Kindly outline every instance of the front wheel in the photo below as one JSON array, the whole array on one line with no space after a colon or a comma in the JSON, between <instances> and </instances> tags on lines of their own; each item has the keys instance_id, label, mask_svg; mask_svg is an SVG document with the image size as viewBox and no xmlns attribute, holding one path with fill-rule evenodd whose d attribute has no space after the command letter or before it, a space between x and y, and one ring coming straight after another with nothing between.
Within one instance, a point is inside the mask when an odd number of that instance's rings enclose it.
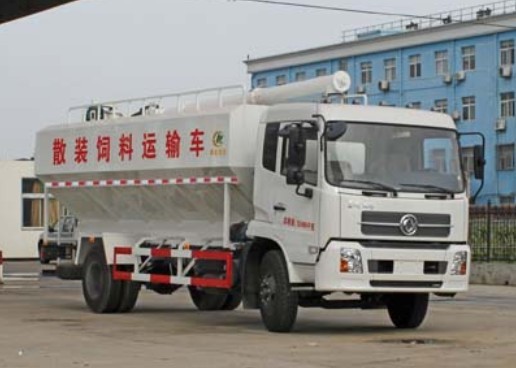
<instances>
[{"instance_id":1,"label":"front wheel","mask_svg":"<svg viewBox=\"0 0 516 368\"><path fill-rule=\"evenodd\" d=\"M260 267L259 303L262 320L266 328L272 332L290 332L294 325L297 317L298 303L298 295L291 290L288 272L282 253L276 250L273 250L266 253L263 258Z\"/></svg>"},{"instance_id":2,"label":"front wheel","mask_svg":"<svg viewBox=\"0 0 516 368\"><path fill-rule=\"evenodd\" d=\"M120 306L121 296L121 282L113 279L111 273L111 267L108 266L102 249L98 247L94 247L90 251L85 261L83 269L83 275L82 282L83 294L87 304L92 311L96 313L112 313L117 312Z\"/></svg>"},{"instance_id":3,"label":"front wheel","mask_svg":"<svg viewBox=\"0 0 516 368\"><path fill-rule=\"evenodd\" d=\"M421 325L425 318L428 310L429 294L394 294L387 296L386 302L390 318L392 322L397 328L404 329L413 329L417 328Z\"/></svg>"}]
</instances>

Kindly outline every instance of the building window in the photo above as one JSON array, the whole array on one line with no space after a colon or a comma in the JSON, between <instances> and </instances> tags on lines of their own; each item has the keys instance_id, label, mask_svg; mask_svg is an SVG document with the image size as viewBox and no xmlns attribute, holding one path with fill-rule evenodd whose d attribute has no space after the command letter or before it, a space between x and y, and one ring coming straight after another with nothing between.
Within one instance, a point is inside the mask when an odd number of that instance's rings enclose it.
<instances>
[{"instance_id":1,"label":"building window","mask_svg":"<svg viewBox=\"0 0 516 368\"><path fill-rule=\"evenodd\" d=\"M515 197L513 196L515 195L501 195L500 198L500 204L503 205L509 205L514 204Z\"/></svg>"},{"instance_id":2,"label":"building window","mask_svg":"<svg viewBox=\"0 0 516 368\"><path fill-rule=\"evenodd\" d=\"M446 173L447 171L447 159L446 150L444 149L434 149L430 151L431 168L434 170L441 173Z\"/></svg>"},{"instance_id":3,"label":"building window","mask_svg":"<svg viewBox=\"0 0 516 368\"><path fill-rule=\"evenodd\" d=\"M297 82L306 80L306 72L302 71L304 72L296 72L295 77L295 81Z\"/></svg>"},{"instance_id":4,"label":"building window","mask_svg":"<svg viewBox=\"0 0 516 368\"><path fill-rule=\"evenodd\" d=\"M372 63L370 62L362 62L361 65L361 81L362 85L370 84L372 81Z\"/></svg>"},{"instance_id":5,"label":"building window","mask_svg":"<svg viewBox=\"0 0 516 368\"><path fill-rule=\"evenodd\" d=\"M396 79L396 60L395 58L392 58L384 60L385 80L390 81L392 81Z\"/></svg>"},{"instance_id":6,"label":"building window","mask_svg":"<svg viewBox=\"0 0 516 368\"><path fill-rule=\"evenodd\" d=\"M513 65L515 60L514 44L514 40L505 40L500 42L500 62L502 66L511 65Z\"/></svg>"},{"instance_id":7,"label":"building window","mask_svg":"<svg viewBox=\"0 0 516 368\"><path fill-rule=\"evenodd\" d=\"M435 112L444 113L446 114L448 111L448 100L446 99L435 100L434 110Z\"/></svg>"},{"instance_id":8,"label":"building window","mask_svg":"<svg viewBox=\"0 0 516 368\"><path fill-rule=\"evenodd\" d=\"M348 64L347 59L340 59L338 62L338 69L341 71L347 71L348 69Z\"/></svg>"},{"instance_id":9,"label":"building window","mask_svg":"<svg viewBox=\"0 0 516 368\"><path fill-rule=\"evenodd\" d=\"M40 229L44 227L44 188L42 183L36 178L22 178L21 185L22 215L22 227L25 229ZM59 217L59 205L56 199L50 198L49 201L48 219L49 225L56 223Z\"/></svg>"},{"instance_id":10,"label":"building window","mask_svg":"<svg viewBox=\"0 0 516 368\"><path fill-rule=\"evenodd\" d=\"M276 76L276 85L278 86L283 85L287 83L286 76L287 75L280 75Z\"/></svg>"},{"instance_id":11,"label":"building window","mask_svg":"<svg viewBox=\"0 0 516 368\"><path fill-rule=\"evenodd\" d=\"M472 175L474 172L474 148L472 147L465 147L461 149L461 152L463 169L467 174Z\"/></svg>"},{"instance_id":12,"label":"building window","mask_svg":"<svg viewBox=\"0 0 516 368\"><path fill-rule=\"evenodd\" d=\"M444 50L446 51L438 51L435 53L436 73L436 74L440 76L447 75L449 72L449 70L448 51Z\"/></svg>"},{"instance_id":13,"label":"building window","mask_svg":"<svg viewBox=\"0 0 516 368\"><path fill-rule=\"evenodd\" d=\"M258 79L257 79L256 83L256 87L259 88L263 88L267 87L267 82L266 78L260 78Z\"/></svg>"},{"instance_id":14,"label":"building window","mask_svg":"<svg viewBox=\"0 0 516 368\"><path fill-rule=\"evenodd\" d=\"M500 109L501 113L500 117L502 118L513 117L515 116L515 93L513 92L504 92L506 93L501 93L501 102Z\"/></svg>"},{"instance_id":15,"label":"building window","mask_svg":"<svg viewBox=\"0 0 516 368\"><path fill-rule=\"evenodd\" d=\"M416 78L421 77L422 72L421 55L414 55L409 57L409 74L410 78Z\"/></svg>"},{"instance_id":16,"label":"building window","mask_svg":"<svg viewBox=\"0 0 516 368\"><path fill-rule=\"evenodd\" d=\"M470 96L466 97L462 97L462 116L464 121L470 121L475 120L476 116L476 101L475 96Z\"/></svg>"},{"instance_id":17,"label":"building window","mask_svg":"<svg viewBox=\"0 0 516 368\"><path fill-rule=\"evenodd\" d=\"M476 46L470 46L466 47L462 47L462 68L464 71L468 71L475 70L476 66L475 47Z\"/></svg>"},{"instance_id":18,"label":"building window","mask_svg":"<svg viewBox=\"0 0 516 368\"><path fill-rule=\"evenodd\" d=\"M326 76L327 74L327 69L325 68L320 68L316 70L316 75L317 77Z\"/></svg>"},{"instance_id":19,"label":"building window","mask_svg":"<svg viewBox=\"0 0 516 368\"><path fill-rule=\"evenodd\" d=\"M514 144L505 144L503 145L497 145L496 149L497 153L497 171L509 171L514 169Z\"/></svg>"}]
</instances>

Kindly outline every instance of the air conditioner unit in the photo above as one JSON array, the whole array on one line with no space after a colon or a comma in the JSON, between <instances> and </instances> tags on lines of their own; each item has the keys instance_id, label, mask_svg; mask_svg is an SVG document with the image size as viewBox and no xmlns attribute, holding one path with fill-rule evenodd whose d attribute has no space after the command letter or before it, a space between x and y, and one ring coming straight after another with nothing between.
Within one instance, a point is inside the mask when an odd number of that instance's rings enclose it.
<instances>
[{"instance_id":1,"label":"air conditioner unit","mask_svg":"<svg viewBox=\"0 0 516 368\"><path fill-rule=\"evenodd\" d=\"M497 131L505 131L506 129L506 119L500 118L498 120L497 118L495 129Z\"/></svg>"},{"instance_id":2,"label":"air conditioner unit","mask_svg":"<svg viewBox=\"0 0 516 368\"><path fill-rule=\"evenodd\" d=\"M386 92L390 90L390 81L386 80L383 80L379 82L379 89L382 91Z\"/></svg>"},{"instance_id":3,"label":"air conditioner unit","mask_svg":"<svg viewBox=\"0 0 516 368\"><path fill-rule=\"evenodd\" d=\"M466 78L466 72L462 70L463 71L458 71L455 76L455 77L457 80L458 81L464 81Z\"/></svg>"},{"instance_id":4,"label":"air conditioner unit","mask_svg":"<svg viewBox=\"0 0 516 368\"><path fill-rule=\"evenodd\" d=\"M363 85L359 85L357 88L357 92L358 94L362 94L366 93L366 87Z\"/></svg>"},{"instance_id":5,"label":"air conditioner unit","mask_svg":"<svg viewBox=\"0 0 516 368\"><path fill-rule=\"evenodd\" d=\"M453 120L457 122L458 121L460 120L461 116L460 112L459 111L455 111L450 114Z\"/></svg>"},{"instance_id":6,"label":"air conditioner unit","mask_svg":"<svg viewBox=\"0 0 516 368\"><path fill-rule=\"evenodd\" d=\"M512 76L512 66L510 65L503 65L502 67L501 65L499 72L500 72L500 76L504 78L511 78Z\"/></svg>"},{"instance_id":7,"label":"air conditioner unit","mask_svg":"<svg viewBox=\"0 0 516 368\"><path fill-rule=\"evenodd\" d=\"M443 77L443 82L446 84L451 84L453 81L453 76L450 74L445 74Z\"/></svg>"}]
</instances>

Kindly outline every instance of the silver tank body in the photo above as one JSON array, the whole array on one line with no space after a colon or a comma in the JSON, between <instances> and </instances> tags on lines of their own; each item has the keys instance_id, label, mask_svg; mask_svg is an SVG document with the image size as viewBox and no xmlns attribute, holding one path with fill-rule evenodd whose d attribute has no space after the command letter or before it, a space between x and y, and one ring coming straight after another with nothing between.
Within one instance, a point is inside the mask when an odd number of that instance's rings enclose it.
<instances>
[{"instance_id":1,"label":"silver tank body","mask_svg":"<svg viewBox=\"0 0 516 368\"><path fill-rule=\"evenodd\" d=\"M199 177L238 176L239 185L231 185L231 223L251 219L253 215L253 172L258 125L261 117L268 107L255 105L239 105L234 107L217 108L199 113L175 113L104 120L51 126L37 133L35 159L36 176L45 183L53 182L134 179L169 179ZM114 233L148 236L178 236L196 242L222 237L223 206L223 186L216 184L104 187L81 187L49 189L50 193L80 219L81 232L91 234Z\"/></svg>"}]
</instances>

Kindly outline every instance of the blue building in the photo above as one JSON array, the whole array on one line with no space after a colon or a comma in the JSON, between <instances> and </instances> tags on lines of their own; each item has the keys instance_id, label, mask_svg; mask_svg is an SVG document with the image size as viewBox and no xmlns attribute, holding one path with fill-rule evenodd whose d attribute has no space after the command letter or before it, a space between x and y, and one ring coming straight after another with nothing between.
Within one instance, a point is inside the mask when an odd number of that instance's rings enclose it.
<instances>
[{"instance_id":1,"label":"blue building","mask_svg":"<svg viewBox=\"0 0 516 368\"><path fill-rule=\"evenodd\" d=\"M426 109L451 114L460 132L482 132L486 137L486 183L478 199L479 204L489 201L495 204L515 203L516 189L515 155L516 127L515 95L516 91L515 51L516 33L516 1L503 1L495 3L430 16L424 19L410 19L344 32L344 42L316 48L250 60L246 61L253 87L268 87L308 79L342 70L346 71L351 75L353 83L350 93L366 93L369 97L370 104ZM461 139L464 163L467 171L472 172L473 145L478 144L479 140L468 136ZM472 180L472 191L480 184Z\"/></svg>"}]
</instances>

